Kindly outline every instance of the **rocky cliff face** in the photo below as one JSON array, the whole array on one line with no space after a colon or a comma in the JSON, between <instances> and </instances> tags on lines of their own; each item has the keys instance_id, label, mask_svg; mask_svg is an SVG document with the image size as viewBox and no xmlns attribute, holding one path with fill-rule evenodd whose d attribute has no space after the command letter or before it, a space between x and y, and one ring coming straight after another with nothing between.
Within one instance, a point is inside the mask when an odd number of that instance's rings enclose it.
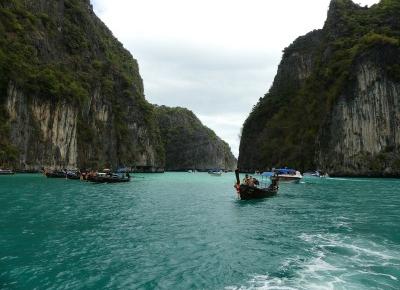
<instances>
[{"instance_id":1,"label":"rocky cliff face","mask_svg":"<svg viewBox=\"0 0 400 290\"><path fill-rule=\"evenodd\" d=\"M162 139L164 143L166 158L166 170L185 170L194 169L203 171L216 168L230 170L235 169L237 161L231 152L229 145L223 141L210 129L204 126L198 118L189 110L182 108L172 108L161 106L156 108L157 114L157 118L160 128Z\"/></svg>"},{"instance_id":2,"label":"rocky cliff face","mask_svg":"<svg viewBox=\"0 0 400 290\"><path fill-rule=\"evenodd\" d=\"M388 51L384 54L380 51L370 51L358 61L355 67L355 77L352 95L344 94L340 96L331 113L329 120L326 124L320 138L322 142L319 147L317 153L318 166L325 168L334 175L378 175L396 176L400 175L400 156L398 151L400 143L400 83L394 80L387 75L382 67L385 62L383 58L388 56Z\"/></svg>"},{"instance_id":3,"label":"rocky cliff face","mask_svg":"<svg viewBox=\"0 0 400 290\"><path fill-rule=\"evenodd\" d=\"M197 168L202 169L218 167L232 169L235 162L228 145L222 141L210 130L202 126L199 120L191 113L182 114L180 110L170 110L165 116L159 108L157 117L169 122L168 130L177 126L174 122L180 122L181 129L172 138L162 141L154 107L145 100L143 84L136 61L100 20L94 14L89 0L5 0L0 2L0 166L29 170L37 170L43 167L52 168L96 168L126 166L135 166L147 171L163 171L167 155L167 169ZM165 122L160 122L161 129L165 132ZM173 148L179 148L181 154L176 155ZM166 138L172 137L166 133Z\"/></svg>"},{"instance_id":4,"label":"rocky cliff face","mask_svg":"<svg viewBox=\"0 0 400 290\"><path fill-rule=\"evenodd\" d=\"M155 168L164 166L164 154L152 106L144 100L143 86L137 63L99 19L94 14L89 1L68 0L44 1L5 0L0 2L0 104L1 108L0 147L0 163L24 169L37 169L41 167L77 167L128 166L137 165Z\"/></svg>"},{"instance_id":5,"label":"rocky cliff face","mask_svg":"<svg viewBox=\"0 0 400 290\"><path fill-rule=\"evenodd\" d=\"M10 84L7 92L6 107L11 127L11 134L10 138L13 144L18 148L20 155L19 163L28 166L33 166L43 164L50 166L62 165L64 167L76 167L78 162L77 131L77 122L78 110L74 107L66 103L62 104L52 104L49 102L39 102L34 100L30 100L12 84Z\"/></svg>"},{"instance_id":6,"label":"rocky cliff face","mask_svg":"<svg viewBox=\"0 0 400 290\"><path fill-rule=\"evenodd\" d=\"M328 18L323 29L311 33L295 41L285 52L272 88L254 108L244 125L240 148L239 167L245 170L261 169L276 166L292 166L302 170L317 168L327 171L333 175L400 176L399 134L400 116L399 92L400 80L400 5L399 1L385 0L369 8L359 6L348 0L332 0L328 14ZM260 148L256 152L253 148Z\"/></svg>"}]
</instances>

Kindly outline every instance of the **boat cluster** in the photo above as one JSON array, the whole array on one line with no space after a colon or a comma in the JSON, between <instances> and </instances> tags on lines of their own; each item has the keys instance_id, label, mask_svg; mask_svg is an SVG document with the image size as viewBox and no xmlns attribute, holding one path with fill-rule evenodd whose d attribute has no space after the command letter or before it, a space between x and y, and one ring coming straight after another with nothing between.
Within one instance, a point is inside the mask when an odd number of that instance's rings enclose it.
<instances>
[{"instance_id":1,"label":"boat cluster","mask_svg":"<svg viewBox=\"0 0 400 290\"><path fill-rule=\"evenodd\" d=\"M257 175L261 175L262 181L260 182L256 179L251 176L246 175L241 184L238 170L235 171L236 177L236 183L234 186L238 194L241 199L251 199L262 198L272 196L277 194L279 187L279 183L282 182L289 183L287 182L295 183L299 183L303 179L312 179L328 177L328 175L320 172L321 171L309 171L302 174L298 171L294 169L284 168L280 168L278 169L274 169L261 173L257 171L254 173Z\"/></svg>"},{"instance_id":2,"label":"boat cluster","mask_svg":"<svg viewBox=\"0 0 400 290\"><path fill-rule=\"evenodd\" d=\"M102 172L94 171L65 170L44 170L44 175L49 178L61 178L77 180L87 181L99 183L114 183L129 182L131 177L129 172L113 172L109 169L104 169Z\"/></svg>"},{"instance_id":3,"label":"boat cluster","mask_svg":"<svg viewBox=\"0 0 400 290\"><path fill-rule=\"evenodd\" d=\"M280 168L278 169L271 169L273 170L267 172L263 172L261 175L267 177L275 175L277 176L280 182L293 182L297 183L301 181L303 179L307 179L322 178L329 177L327 173L323 173L320 171L308 171L301 174L301 172L294 169L284 168ZM258 174L260 174L259 171Z\"/></svg>"}]
</instances>

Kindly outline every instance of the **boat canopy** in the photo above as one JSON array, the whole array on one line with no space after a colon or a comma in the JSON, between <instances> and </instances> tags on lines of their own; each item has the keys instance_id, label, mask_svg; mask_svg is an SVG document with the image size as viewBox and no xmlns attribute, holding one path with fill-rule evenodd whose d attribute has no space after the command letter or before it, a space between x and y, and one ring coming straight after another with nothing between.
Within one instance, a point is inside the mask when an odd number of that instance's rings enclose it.
<instances>
[{"instance_id":1,"label":"boat canopy","mask_svg":"<svg viewBox=\"0 0 400 290\"><path fill-rule=\"evenodd\" d=\"M293 175L296 174L296 170L292 169L284 168L282 169L275 169L275 172L278 174L289 174Z\"/></svg>"}]
</instances>

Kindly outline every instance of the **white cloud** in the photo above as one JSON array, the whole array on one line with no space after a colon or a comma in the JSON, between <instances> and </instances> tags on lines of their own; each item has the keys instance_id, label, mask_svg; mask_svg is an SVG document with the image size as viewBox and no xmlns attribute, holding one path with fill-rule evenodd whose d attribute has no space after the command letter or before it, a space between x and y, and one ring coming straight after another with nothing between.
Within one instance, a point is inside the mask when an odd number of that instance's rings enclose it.
<instances>
[{"instance_id":1,"label":"white cloud","mask_svg":"<svg viewBox=\"0 0 400 290\"><path fill-rule=\"evenodd\" d=\"M96 13L100 17L138 61L144 81L146 96L151 103L186 107L195 112L206 125L215 130L218 135L230 144L235 155L238 155L238 135L241 127L252 107L268 90L273 80L283 49L299 36L323 26L330 0L276 0L204 0L200 1L188 0L92 0ZM358 0L361 5L373 5L377 0Z\"/></svg>"}]
</instances>

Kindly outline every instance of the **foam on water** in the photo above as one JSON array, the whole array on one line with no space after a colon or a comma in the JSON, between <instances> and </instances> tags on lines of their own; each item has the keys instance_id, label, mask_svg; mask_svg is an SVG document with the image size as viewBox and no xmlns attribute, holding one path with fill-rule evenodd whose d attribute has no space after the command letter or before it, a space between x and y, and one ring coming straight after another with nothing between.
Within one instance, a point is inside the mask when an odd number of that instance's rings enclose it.
<instances>
[{"instance_id":1,"label":"foam on water","mask_svg":"<svg viewBox=\"0 0 400 290\"><path fill-rule=\"evenodd\" d=\"M396 245L396 250L387 248L387 241L383 240L381 245L369 240L351 238L345 235L337 234L311 234L303 233L298 237L310 246L308 250L310 257L308 258L298 256L286 259L282 264L280 268L286 271L290 268L297 269L292 277L275 277L270 274L262 275L254 275L246 285L231 289L302 289L306 290L311 289L367 289L366 280L370 280L372 288L377 289L397 289L400 287L399 280L399 273L393 274L377 271L384 266L386 270L391 268L395 271L400 264L400 251Z\"/></svg>"},{"instance_id":2,"label":"foam on water","mask_svg":"<svg viewBox=\"0 0 400 290\"><path fill-rule=\"evenodd\" d=\"M0 179L0 289L48 289L54 287L62 289L292 289L400 289L400 181L396 180L358 179L325 179L297 184L282 184L277 197L254 201L239 201L232 186L235 178L233 174L225 174L217 178L205 174L168 173L157 175L145 174L134 177L130 183L113 185L96 185L88 183L49 179L36 175L16 175Z\"/></svg>"}]
</instances>

